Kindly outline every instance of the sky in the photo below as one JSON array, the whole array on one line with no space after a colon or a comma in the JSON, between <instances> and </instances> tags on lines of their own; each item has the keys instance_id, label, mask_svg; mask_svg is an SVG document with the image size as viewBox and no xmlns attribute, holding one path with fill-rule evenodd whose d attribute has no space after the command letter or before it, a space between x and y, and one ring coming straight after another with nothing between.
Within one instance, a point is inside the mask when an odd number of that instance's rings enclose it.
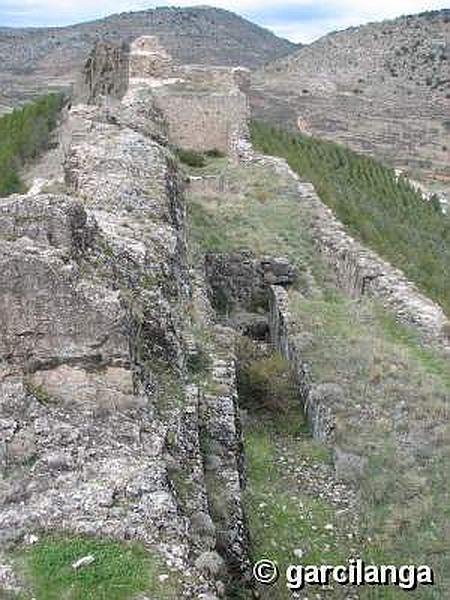
<instances>
[{"instance_id":1,"label":"sky","mask_svg":"<svg viewBox=\"0 0 450 600\"><path fill-rule=\"evenodd\" d=\"M207 0L200 3L228 9L259 24L292 41L307 43L331 31L362 24L371 21L377 21L402 15L449 7L450 0L316 0ZM142 0L0 0L0 26L55 26L71 24L103 17L113 13L152 8L165 5L188 6L195 4L192 0L174 0L173 4L165 4L161 1L154 3Z\"/></svg>"}]
</instances>

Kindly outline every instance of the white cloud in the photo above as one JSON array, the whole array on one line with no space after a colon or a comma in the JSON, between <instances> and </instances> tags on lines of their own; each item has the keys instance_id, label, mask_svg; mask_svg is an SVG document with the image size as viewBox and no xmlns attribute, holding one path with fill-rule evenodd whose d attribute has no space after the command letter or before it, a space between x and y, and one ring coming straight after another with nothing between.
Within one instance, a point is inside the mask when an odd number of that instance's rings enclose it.
<instances>
[{"instance_id":1,"label":"white cloud","mask_svg":"<svg viewBox=\"0 0 450 600\"><path fill-rule=\"evenodd\" d=\"M326 7L331 10L336 7L336 12L339 16L322 18L319 14L317 19L300 20L300 19L287 22L275 20L269 23L262 23L271 29L278 35L296 42L308 43L332 31L360 25L368 22L394 18L404 15L445 8L449 6L448 0L359 0L327 0ZM295 5L309 5L308 0L296 0ZM260 4L256 0L255 4Z\"/></svg>"}]
</instances>

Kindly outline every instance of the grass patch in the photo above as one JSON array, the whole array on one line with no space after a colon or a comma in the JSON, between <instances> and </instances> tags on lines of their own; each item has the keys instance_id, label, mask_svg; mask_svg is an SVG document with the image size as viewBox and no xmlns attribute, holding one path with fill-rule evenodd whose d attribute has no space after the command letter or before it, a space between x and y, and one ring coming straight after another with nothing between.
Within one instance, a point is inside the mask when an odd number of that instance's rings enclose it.
<instances>
[{"instance_id":1,"label":"grass patch","mask_svg":"<svg viewBox=\"0 0 450 600\"><path fill-rule=\"evenodd\" d=\"M20 558L34 598L40 600L127 600L133 598L140 592L148 592L163 600L178 599L177 587L173 580L173 575L162 584L157 577L161 574L169 574L158 556L147 551L139 544L83 536L67 537L49 536L21 552ZM72 563L83 557L91 554L95 559L93 563L77 570L72 569Z\"/></svg>"},{"instance_id":2,"label":"grass patch","mask_svg":"<svg viewBox=\"0 0 450 600\"><path fill-rule=\"evenodd\" d=\"M413 188L405 178L398 178L393 169L388 168L372 158L358 154L341 145L298 134L294 135L280 129L257 122L252 124L251 130L253 142L258 149L266 153L284 157L294 171L313 184L322 201L332 208L341 222L346 226L350 233L398 267L427 294L441 305L446 312L450 315L450 218L442 213L436 202L427 202L418 191Z\"/></svg>"},{"instance_id":3,"label":"grass patch","mask_svg":"<svg viewBox=\"0 0 450 600\"><path fill-rule=\"evenodd\" d=\"M247 486L244 496L245 507L251 538L251 557L254 562L265 557L276 561L282 574L289 564L339 564L347 558L347 548L337 544L333 532L336 525L334 508L325 500L304 495L298 482L289 475L280 460L280 447L287 449L287 455L298 459L308 457L316 462L322 460L329 462L329 455L323 450L316 453L317 445L302 432L301 415L297 413L296 428L292 424L293 413L289 419L275 419L277 423L267 420L246 428L244 435L247 471ZM274 587L260 589L261 598L272 598L278 600L286 600L291 597L282 578ZM300 557L294 553L300 550L304 554Z\"/></svg>"},{"instance_id":4,"label":"grass patch","mask_svg":"<svg viewBox=\"0 0 450 600\"><path fill-rule=\"evenodd\" d=\"M305 265L314 270L314 274L319 280L331 276L323 268L322 262L317 259L316 252L310 234L313 215L304 206L299 210L298 197L295 182L274 177L272 173L258 166L242 166L229 164L221 167L221 173L226 183L226 193L201 192L188 194L188 222L191 258L194 263L201 259L205 252L230 252L242 250L250 250L256 255L286 256L296 268L299 282L304 281Z\"/></svg>"},{"instance_id":5,"label":"grass patch","mask_svg":"<svg viewBox=\"0 0 450 600\"><path fill-rule=\"evenodd\" d=\"M420 346L414 331L398 323L375 302L356 303L344 297L307 299L292 291L289 307L300 331L310 333L312 342L303 350L303 357L311 367L313 379L317 382L338 382L343 389L342 404L337 407L337 443L349 451L368 457L367 470L361 482L361 531L364 542L361 550L365 561L387 564L428 564L435 569L437 583L434 588L421 588L414 594L421 599L446 598L450 589L450 553L447 548L450 484L443 475L450 467L450 364L437 352ZM362 598L403 598L405 593L392 587L381 591L365 589Z\"/></svg>"},{"instance_id":6,"label":"grass patch","mask_svg":"<svg viewBox=\"0 0 450 600\"><path fill-rule=\"evenodd\" d=\"M429 374L439 376L445 383L450 390L450 370L448 360L440 355L434 350L421 346L418 333L411 328L397 321L393 315L378 308L376 315L385 335L392 341L406 348L408 352L418 360Z\"/></svg>"}]
</instances>

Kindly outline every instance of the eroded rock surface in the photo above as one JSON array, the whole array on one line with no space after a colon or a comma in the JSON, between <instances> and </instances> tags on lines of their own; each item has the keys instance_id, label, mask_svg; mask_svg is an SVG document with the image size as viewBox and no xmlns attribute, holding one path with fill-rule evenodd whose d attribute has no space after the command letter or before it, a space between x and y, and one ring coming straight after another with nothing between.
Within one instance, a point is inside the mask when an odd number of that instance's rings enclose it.
<instances>
[{"instance_id":1,"label":"eroded rock surface","mask_svg":"<svg viewBox=\"0 0 450 600\"><path fill-rule=\"evenodd\" d=\"M217 539L215 523L210 514L201 442L202 395L187 375L189 312L191 286L186 257L185 212L181 181L173 157L154 132L159 130L159 122L150 123L152 112L129 128L130 112L139 113L144 105L128 101L115 110L84 106L74 107L65 126L67 139L65 166L67 194L42 194L11 197L0 202L1 289L0 300L0 455L2 475L0 486L0 541L6 549L43 530L57 530L139 540L160 553L169 567L179 571L181 597L196 598L222 590L226 569L213 567L219 562L205 559L216 550ZM220 418L222 426L230 420L229 443L234 444L236 408L233 404ZM237 462L230 465L233 497L240 506L240 482ZM218 406L224 404L226 396L217 398ZM245 547L239 558L245 560Z\"/></svg>"}]
</instances>

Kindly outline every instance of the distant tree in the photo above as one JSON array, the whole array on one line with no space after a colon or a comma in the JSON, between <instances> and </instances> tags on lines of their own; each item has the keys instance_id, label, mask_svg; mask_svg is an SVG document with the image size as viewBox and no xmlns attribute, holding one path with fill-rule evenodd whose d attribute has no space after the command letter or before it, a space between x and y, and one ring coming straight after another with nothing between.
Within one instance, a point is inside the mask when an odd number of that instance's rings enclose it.
<instances>
[{"instance_id":1,"label":"distant tree","mask_svg":"<svg viewBox=\"0 0 450 600\"><path fill-rule=\"evenodd\" d=\"M64 98L62 94L50 94L37 100L0 118L0 196L5 196L15 192L23 191L24 187L20 180L19 173L20 168L28 161L35 158L48 148L51 132L56 127L59 113L64 103Z\"/></svg>"},{"instance_id":2,"label":"distant tree","mask_svg":"<svg viewBox=\"0 0 450 600\"><path fill-rule=\"evenodd\" d=\"M394 170L369 157L360 155L343 146L308 136L293 134L260 122L254 122L251 126L251 133L254 145L263 152L284 157L292 168L303 178L312 182L323 202L330 206L352 234L402 270L450 314L450 218L442 213L437 197L427 201L418 190L414 189L405 177L397 177Z\"/></svg>"}]
</instances>

